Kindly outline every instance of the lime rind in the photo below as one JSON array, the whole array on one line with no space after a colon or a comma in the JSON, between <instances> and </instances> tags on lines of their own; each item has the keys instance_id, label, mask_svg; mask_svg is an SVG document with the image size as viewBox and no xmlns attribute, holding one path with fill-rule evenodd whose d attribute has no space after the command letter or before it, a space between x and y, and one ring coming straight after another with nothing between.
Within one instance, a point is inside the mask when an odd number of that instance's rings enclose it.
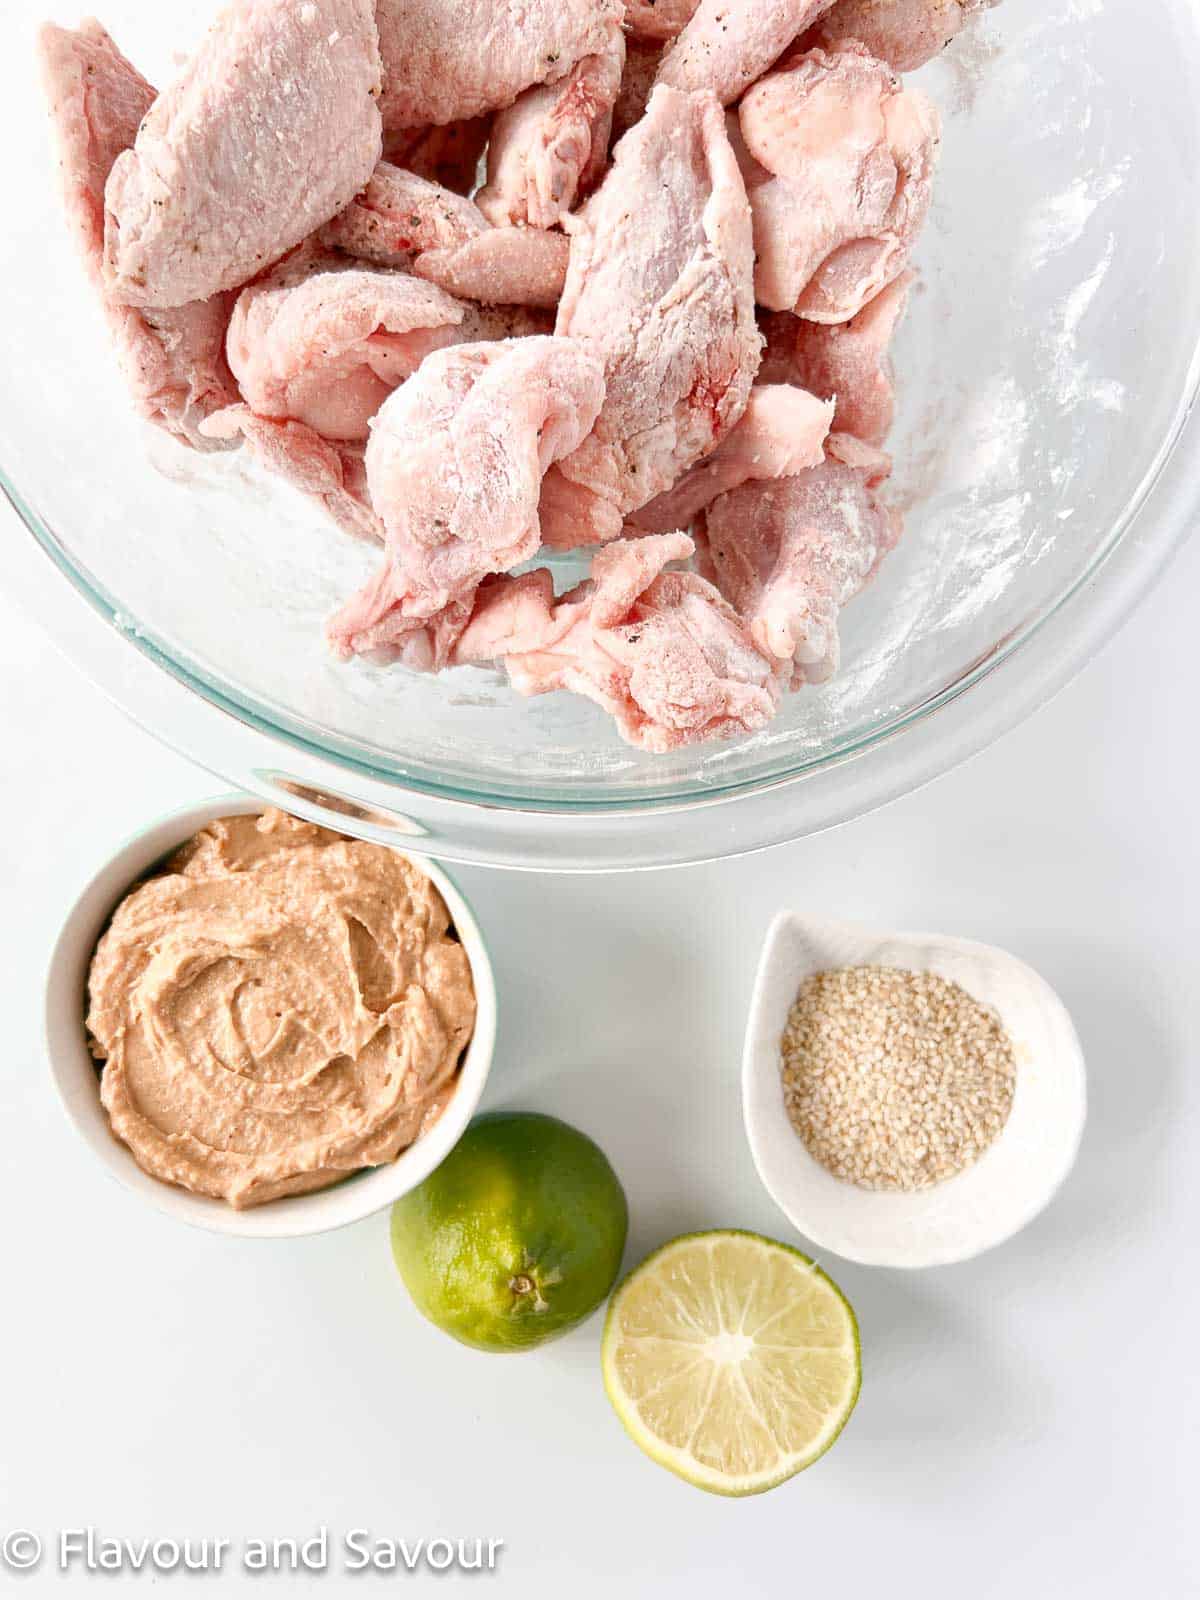
<instances>
[{"instance_id":1,"label":"lime rind","mask_svg":"<svg viewBox=\"0 0 1200 1600\"><path fill-rule=\"evenodd\" d=\"M478 1116L443 1164L393 1206L390 1235L394 1263L419 1312L438 1328L471 1348L502 1354L529 1350L566 1334L600 1308L618 1277L627 1233L628 1207L621 1183L603 1151L583 1131L541 1113L499 1112Z\"/></svg>"},{"instance_id":2,"label":"lime rind","mask_svg":"<svg viewBox=\"0 0 1200 1600\"><path fill-rule=\"evenodd\" d=\"M837 1284L810 1258L797 1249L748 1230L713 1230L680 1235L658 1248L621 1282L610 1300L602 1336L601 1361L605 1391L625 1429L647 1456L691 1485L725 1497L744 1497L766 1492L808 1468L833 1446L852 1414L861 1389L861 1344L855 1312ZM804 1266L805 1272L820 1281L845 1316L845 1340L837 1348L849 1357L850 1380L836 1407L831 1408L825 1427L800 1450L784 1456L770 1470L744 1474L730 1474L711 1468L684 1449L665 1441L643 1421L636 1402L626 1391L618 1370L617 1351L629 1338L619 1323L631 1289L656 1270L660 1271L673 1254L691 1253L699 1242L709 1246L733 1240L747 1240L766 1255L777 1253Z\"/></svg>"}]
</instances>

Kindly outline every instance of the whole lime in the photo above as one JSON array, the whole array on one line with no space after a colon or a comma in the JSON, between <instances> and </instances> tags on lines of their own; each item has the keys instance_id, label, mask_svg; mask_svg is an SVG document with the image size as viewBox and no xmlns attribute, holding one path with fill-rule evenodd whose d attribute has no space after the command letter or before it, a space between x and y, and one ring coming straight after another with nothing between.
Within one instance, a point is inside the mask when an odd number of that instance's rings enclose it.
<instances>
[{"instance_id":1,"label":"whole lime","mask_svg":"<svg viewBox=\"0 0 1200 1600\"><path fill-rule=\"evenodd\" d=\"M391 1235L395 1264L418 1309L434 1324L462 1342L482 1350L501 1352L530 1349L568 1331L590 1315L606 1297L619 1271L629 1216L623 1188L602 1150L586 1135L552 1116L528 1113L495 1113L476 1118L450 1155L424 1182L393 1205Z\"/></svg>"}]
</instances>

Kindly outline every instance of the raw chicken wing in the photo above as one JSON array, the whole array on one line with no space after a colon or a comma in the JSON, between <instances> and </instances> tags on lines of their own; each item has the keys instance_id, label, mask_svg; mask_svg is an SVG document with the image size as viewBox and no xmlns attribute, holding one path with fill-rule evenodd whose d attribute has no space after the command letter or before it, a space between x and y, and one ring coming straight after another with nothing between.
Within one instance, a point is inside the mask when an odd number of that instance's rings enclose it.
<instances>
[{"instance_id":1,"label":"raw chicken wing","mask_svg":"<svg viewBox=\"0 0 1200 1600\"><path fill-rule=\"evenodd\" d=\"M323 242L358 258L409 269L461 298L499 305L557 306L566 272L570 244L562 234L534 228L492 227L473 201L384 161L380 163L364 191L320 233Z\"/></svg>"},{"instance_id":2,"label":"raw chicken wing","mask_svg":"<svg viewBox=\"0 0 1200 1600\"><path fill-rule=\"evenodd\" d=\"M578 339L603 362L608 387L592 436L547 475L541 504L545 540L563 548L617 537L627 514L661 493L716 445L744 410L760 351L753 306L751 228L745 189L725 131L724 116L711 94L655 89L646 115L617 146L612 169L595 195L565 223L572 240L567 279L558 313L557 333Z\"/></svg>"},{"instance_id":3,"label":"raw chicken wing","mask_svg":"<svg viewBox=\"0 0 1200 1600\"><path fill-rule=\"evenodd\" d=\"M892 426L895 403L894 378L889 348L907 301L914 275L905 272L849 322L830 326L794 318L793 380L817 395L837 401L833 427L871 445L882 446Z\"/></svg>"},{"instance_id":4,"label":"raw chicken wing","mask_svg":"<svg viewBox=\"0 0 1200 1600\"><path fill-rule=\"evenodd\" d=\"M377 103L380 69L373 0L233 0L176 84L159 96L141 124L133 149L118 157L107 181L106 276L114 295L131 304L174 307L240 286L271 265L344 208L370 178L381 154L381 125Z\"/></svg>"},{"instance_id":5,"label":"raw chicken wing","mask_svg":"<svg viewBox=\"0 0 1200 1600\"><path fill-rule=\"evenodd\" d=\"M492 223L551 228L596 184L605 166L614 105L620 88L625 59L625 39L621 28L614 23L607 49L581 59L563 80L524 91L514 105L496 115L488 148L487 183L476 198L480 209Z\"/></svg>"},{"instance_id":6,"label":"raw chicken wing","mask_svg":"<svg viewBox=\"0 0 1200 1600\"><path fill-rule=\"evenodd\" d=\"M551 608L547 603L549 576L528 575L521 590L501 589L463 636L462 654L495 647L507 639L523 647L502 656L502 663L517 691L528 696L566 688L586 696L613 714L622 737L644 750L662 752L697 742L756 731L770 720L778 704L780 687L774 663L752 643L736 613L707 581L691 572L664 570L669 562L686 559L693 551L692 541L680 533L620 540L594 555L591 578Z\"/></svg>"},{"instance_id":7,"label":"raw chicken wing","mask_svg":"<svg viewBox=\"0 0 1200 1600\"><path fill-rule=\"evenodd\" d=\"M558 304L566 278L570 246L564 234L534 228L490 227L455 246L423 252L414 262L413 271L460 298L478 301L485 305L552 308Z\"/></svg>"},{"instance_id":8,"label":"raw chicken wing","mask_svg":"<svg viewBox=\"0 0 1200 1600\"><path fill-rule=\"evenodd\" d=\"M453 665L495 663L510 654L545 648L564 633L569 624L564 618L556 618L556 602L551 571L543 567L518 575L506 573L486 577L476 592L469 621L455 644L450 660Z\"/></svg>"},{"instance_id":9,"label":"raw chicken wing","mask_svg":"<svg viewBox=\"0 0 1200 1600\"><path fill-rule=\"evenodd\" d=\"M827 442L825 463L793 477L743 485L715 501L706 512L706 563L721 591L743 617L756 644L782 664L792 663L794 684L823 682L833 674L841 658L837 619L841 608L863 588L884 556L896 543L902 530L899 515L879 501L876 490L891 468L886 456L848 435L834 434Z\"/></svg>"},{"instance_id":10,"label":"raw chicken wing","mask_svg":"<svg viewBox=\"0 0 1200 1600\"><path fill-rule=\"evenodd\" d=\"M838 666L840 615L900 538L901 517L882 500L895 398L890 345L913 283L909 254L928 213L941 132L937 109L897 75L931 58L987 0L396 0L222 0L227 7L176 83L158 98L97 23L41 30L39 49L58 136L67 210L140 411L199 449L244 445L243 457L281 477L352 535L381 547L382 564L326 625L333 653L401 663L414 672L492 663L523 696L570 690L606 709L629 744L652 753L758 731L770 722L786 689L825 681ZM547 566L528 571L541 548L592 547L590 576L561 595Z\"/></svg>"},{"instance_id":11,"label":"raw chicken wing","mask_svg":"<svg viewBox=\"0 0 1200 1600\"><path fill-rule=\"evenodd\" d=\"M574 448L593 425L604 393L601 362L570 339L532 338L456 347L430 355L413 378L388 400L375 420L365 459L371 498L387 528L388 560L379 575L333 619L329 637L340 654L395 649L405 637L449 606L469 606L479 584L487 574L507 571L535 554L541 541L537 503L543 475L550 463Z\"/></svg>"},{"instance_id":12,"label":"raw chicken wing","mask_svg":"<svg viewBox=\"0 0 1200 1600\"><path fill-rule=\"evenodd\" d=\"M104 187L115 159L133 143L140 122L154 100L154 90L128 62L99 23L89 20L74 32L46 24L37 38L44 82L56 130L65 207L82 258L101 298L121 369L139 413L195 448L209 451L223 446L200 433L199 424L205 417L236 400L236 387L223 354L229 303L223 295L164 311L141 310L118 303L103 283Z\"/></svg>"},{"instance_id":13,"label":"raw chicken wing","mask_svg":"<svg viewBox=\"0 0 1200 1600\"><path fill-rule=\"evenodd\" d=\"M775 62L787 48L829 8L833 0L702 0L664 58L656 81L683 90L710 89L724 105L731 104Z\"/></svg>"},{"instance_id":14,"label":"raw chicken wing","mask_svg":"<svg viewBox=\"0 0 1200 1600\"><path fill-rule=\"evenodd\" d=\"M369 422L394 389L410 375L429 352L458 341L465 308L441 289L403 273L350 267L340 258L302 252L240 295L230 323L227 354L246 401L260 417L299 420L330 441L366 440Z\"/></svg>"},{"instance_id":15,"label":"raw chicken wing","mask_svg":"<svg viewBox=\"0 0 1200 1600\"><path fill-rule=\"evenodd\" d=\"M826 48L848 39L856 39L900 73L915 70L941 51L957 36L969 16L990 0L838 0L805 42Z\"/></svg>"},{"instance_id":16,"label":"raw chicken wing","mask_svg":"<svg viewBox=\"0 0 1200 1600\"><path fill-rule=\"evenodd\" d=\"M747 173L757 257L755 287L759 303L773 310L791 309L814 322L844 322L854 316L904 270L913 241L927 215L940 132L938 112L919 90L906 90L890 68L853 43L829 54L812 50L759 81L744 98L738 112L741 135L755 169Z\"/></svg>"},{"instance_id":17,"label":"raw chicken wing","mask_svg":"<svg viewBox=\"0 0 1200 1600\"><path fill-rule=\"evenodd\" d=\"M479 0L472 4L447 5L446 0L378 0L379 41L384 65L383 117L387 129L456 122L511 105L526 88L566 77L581 58L604 52L613 26L622 23L623 0L526 0L518 7Z\"/></svg>"},{"instance_id":18,"label":"raw chicken wing","mask_svg":"<svg viewBox=\"0 0 1200 1600\"><path fill-rule=\"evenodd\" d=\"M414 258L423 251L455 246L487 228L486 220L472 200L403 168L381 160L362 192L320 232L323 243L361 259L397 267L410 267Z\"/></svg>"},{"instance_id":19,"label":"raw chicken wing","mask_svg":"<svg viewBox=\"0 0 1200 1600\"><path fill-rule=\"evenodd\" d=\"M713 453L686 473L675 486L633 514L631 520L637 527L656 533L687 527L698 513L720 495L748 481L793 476L824 461L824 444L833 419L833 404L788 384L757 384L753 387L744 413Z\"/></svg>"}]
</instances>

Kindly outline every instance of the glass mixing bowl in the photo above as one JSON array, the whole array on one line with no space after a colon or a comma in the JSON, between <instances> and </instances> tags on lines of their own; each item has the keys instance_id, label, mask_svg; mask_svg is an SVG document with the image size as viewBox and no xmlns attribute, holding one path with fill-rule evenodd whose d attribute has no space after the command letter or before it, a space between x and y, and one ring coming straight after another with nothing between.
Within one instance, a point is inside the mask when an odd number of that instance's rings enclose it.
<instances>
[{"instance_id":1,"label":"glass mixing bowl","mask_svg":"<svg viewBox=\"0 0 1200 1600\"><path fill-rule=\"evenodd\" d=\"M492 671L464 669L435 678L330 660L322 644L323 618L371 572L377 559L239 453L207 459L185 451L130 416L95 307L62 225L38 86L30 66L33 30L52 0L18 0L3 72L10 198L1 250L7 355L0 438L4 486L34 537L11 539L3 565L12 585L78 663L153 732L242 786L371 836L416 838L431 855L518 866L606 869L691 860L755 848L842 820L932 777L1028 713L1088 657L1163 566L1196 506L1198 440L1180 441L1196 390L1200 300L1200 27L1196 7L1007 0L920 75L947 115L936 205L916 258L922 279L895 347L900 397L892 491L907 510L907 533L876 581L845 613L843 669L832 684L788 698L776 723L753 739L652 757L629 749L599 709L566 693L523 701ZM211 4L106 0L104 22L152 80L167 81L213 14ZM562 582L583 569L563 557Z\"/></svg>"}]
</instances>

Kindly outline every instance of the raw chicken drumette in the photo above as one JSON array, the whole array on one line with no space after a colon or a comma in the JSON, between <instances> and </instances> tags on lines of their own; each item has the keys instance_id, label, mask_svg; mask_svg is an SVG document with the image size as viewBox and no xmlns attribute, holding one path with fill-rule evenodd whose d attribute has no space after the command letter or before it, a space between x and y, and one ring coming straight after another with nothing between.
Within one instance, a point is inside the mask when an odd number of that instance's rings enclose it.
<instances>
[{"instance_id":1,"label":"raw chicken drumette","mask_svg":"<svg viewBox=\"0 0 1200 1600\"><path fill-rule=\"evenodd\" d=\"M561 233L521 227L488 227L458 244L424 252L414 260L414 272L463 299L474 300L485 306L523 306L548 310L558 304L566 277L570 244Z\"/></svg>"},{"instance_id":2,"label":"raw chicken drumette","mask_svg":"<svg viewBox=\"0 0 1200 1600\"><path fill-rule=\"evenodd\" d=\"M371 498L387 529L388 560L378 576L334 618L329 635L340 653L400 651L405 637L452 607L451 622L465 627L479 582L491 573L506 572L534 554L541 541L537 504L543 476L550 463L574 449L592 426L604 393L600 361L570 339L531 338L455 347L429 356L414 377L391 397L376 418L365 458ZM443 650L456 636L450 625Z\"/></svg>"},{"instance_id":3,"label":"raw chicken drumette","mask_svg":"<svg viewBox=\"0 0 1200 1600\"><path fill-rule=\"evenodd\" d=\"M343 529L381 542L384 530L368 494L362 448L372 419L395 388L406 380L428 354L447 345L513 337L537 331L535 315L518 308L487 308L461 303L434 285L403 273L358 267L309 246L239 296L229 328L229 357L248 405L233 405L206 420L203 433L212 440L244 438L256 460L318 503Z\"/></svg>"},{"instance_id":4,"label":"raw chicken drumette","mask_svg":"<svg viewBox=\"0 0 1200 1600\"><path fill-rule=\"evenodd\" d=\"M665 490L719 442L743 411L761 350L753 310L751 229L745 190L728 140L722 112L712 96L658 88L644 118L622 139L602 188L566 224L573 242L556 332L577 339L603 362L608 390L592 435L547 475L541 506L546 542L568 547L617 537L627 514Z\"/></svg>"}]
</instances>

